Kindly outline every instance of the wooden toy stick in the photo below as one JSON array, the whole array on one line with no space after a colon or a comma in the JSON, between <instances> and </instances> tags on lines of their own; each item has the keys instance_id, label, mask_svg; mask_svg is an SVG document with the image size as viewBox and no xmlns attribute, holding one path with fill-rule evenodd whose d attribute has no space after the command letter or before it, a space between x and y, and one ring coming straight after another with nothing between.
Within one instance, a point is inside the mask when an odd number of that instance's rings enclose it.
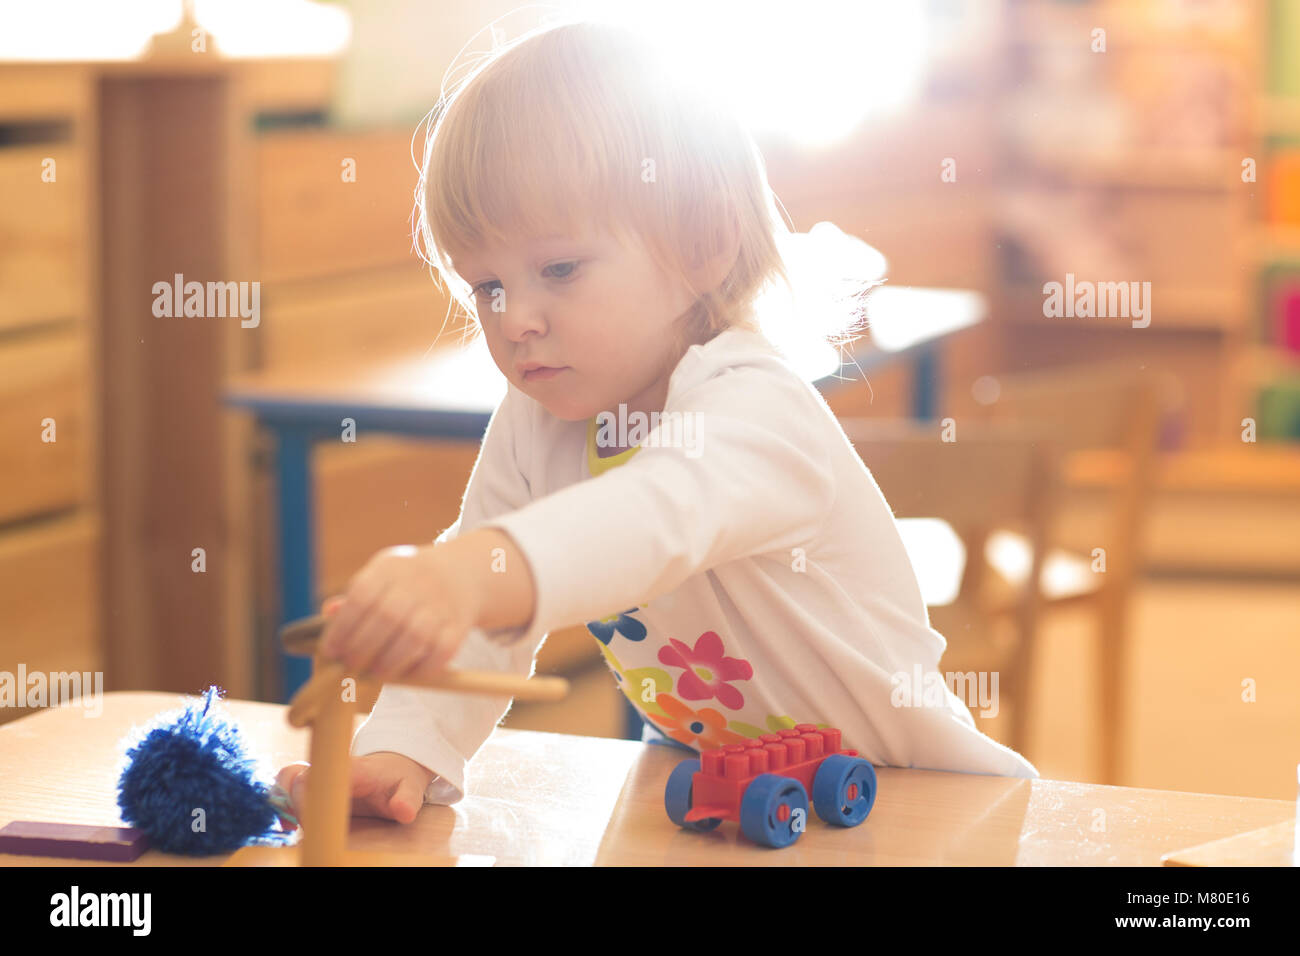
<instances>
[{"instance_id":1,"label":"wooden toy stick","mask_svg":"<svg viewBox=\"0 0 1300 956\"><path fill-rule=\"evenodd\" d=\"M286 653L296 656L313 656L316 652L316 647L320 636L332 615L316 615L290 622L282 626L279 633L282 646Z\"/></svg>"},{"instance_id":2,"label":"wooden toy stick","mask_svg":"<svg viewBox=\"0 0 1300 956\"><path fill-rule=\"evenodd\" d=\"M535 701L553 701L561 699L566 695L569 687L568 681L562 678L550 676L527 678L519 675L488 671L444 669L432 674L388 682L403 685L438 689L461 693L503 696L513 696L516 700Z\"/></svg>"},{"instance_id":3,"label":"wooden toy stick","mask_svg":"<svg viewBox=\"0 0 1300 956\"><path fill-rule=\"evenodd\" d=\"M489 671L442 669L432 673L418 675L389 683L466 693L513 697L525 701L556 701L566 696L570 685L563 678L546 676L529 678L518 675ZM341 668L327 673L320 667L292 702L289 719L292 726L304 726L316 708L322 693L335 693L345 674ZM317 616L290 623L281 630L281 641L287 652L297 654L314 654L327 617ZM362 673L359 678L373 681ZM363 693L363 688L358 687L358 697Z\"/></svg>"},{"instance_id":4,"label":"wooden toy stick","mask_svg":"<svg viewBox=\"0 0 1300 956\"><path fill-rule=\"evenodd\" d=\"M337 697L341 700L343 696L343 681L347 675L345 667L339 662L317 658L312 677L299 690L290 703L287 722L294 727L304 727L311 723L331 698ZM359 682L355 691L357 697L370 690Z\"/></svg>"},{"instance_id":5,"label":"wooden toy stick","mask_svg":"<svg viewBox=\"0 0 1300 956\"><path fill-rule=\"evenodd\" d=\"M344 681L350 674L344 663L315 654L327 618L319 616L291 623L280 632L283 645L289 653L314 655L313 675L291 701L287 720L294 727L310 726L310 770L302 815L303 838L295 859L303 866L338 866L360 858L347 852L351 798L351 742L358 697L371 695L381 681L360 674L353 692L345 695ZM568 682L558 677L527 678L514 674L479 671L456 671L443 668L399 683L468 693L507 696L529 700L557 700L568 692ZM250 862L255 858L250 851L244 858Z\"/></svg>"},{"instance_id":6,"label":"wooden toy stick","mask_svg":"<svg viewBox=\"0 0 1300 956\"><path fill-rule=\"evenodd\" d=\"M404 680L390 683L463 693L513 697L517 700L550 701L562 699L569 691L568 680L550 676L527 678L517 675L483 671L457 671L444 669L419 680ZM319 659L320 663L311 677L290 702L288 721L294 727L307 726L327 699L343 696L343 681L349 674L340 662ZM372 696L378 681L363 677L357 682L354 698Z\"/></svg>"},{"instance_id":7,"label":"wooden toy stick","mask_svg":"<svg viewBox=\"0 0 1300 956\"><path fill-rule=\"evenodd\" d=\"M351 806L351 781L350 750L356 701L345 701L342 695L326 693L311 722L310 759L311 769L304 801L303 824L305 837L301 849L301 863L305 866L338 866L344 864ZM332 672L339 665L317 659L316 666L318 673ZM336 692L343 673L339 667L339 675L333 685Z\"/></svg>"}]
</instances>

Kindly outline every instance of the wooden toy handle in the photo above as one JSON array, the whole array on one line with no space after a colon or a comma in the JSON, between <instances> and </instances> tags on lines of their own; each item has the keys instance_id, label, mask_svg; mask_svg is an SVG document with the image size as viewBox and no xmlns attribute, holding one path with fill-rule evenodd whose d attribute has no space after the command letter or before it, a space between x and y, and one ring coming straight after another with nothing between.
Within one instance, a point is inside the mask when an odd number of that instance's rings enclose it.
<instances>
[{"instance_id":1,"label":"wooden toy handle","mask_svg":"<svg viewBox=\"0 0 1300 956\"><path fill-rule=\"evenodd\" d=\"M527 678L519 675L488 671L443 669L415 680L388 681L392 683L463 693L513 697L520 700L539 701L554 701L563 698L569 690L568 680L551 676ZM349 674L343 663L332 661L318 661L319 667L290 703L289 721L292 726L300 727L310 723L330 696L341 693L342 682ZM281 630L280 637L286 652L294 654L313 654L328 617L316 616L289 623ZM361 674L355 691L358 697L381 682Z\"/></svg>"},{"instance_id":2,"label":"wooden toy handle","mask_svg":"<svg viewBox=\"0 0 1300 956\"><path fill-rule=\"evenodd\" d=\"M300 619L284 625L279 632L281 644L286 653L296 656L314 656L319 638L331 615L320 614ZM493 637L492 633L487 633L487 638L500 645L501 641Z\"/></svg>"},{"instance_id":3,"label":"wooden toy handle","mask_svg":"<svg viewBox=\"0 0 1300 956\"><path fill-rule=\"evenodd\" d=\"M328 615L320 614L288 622L279 630L279 639L285 652L294 656L314 656L320 636L329 619Z\"/></svg>"}]
</instances>

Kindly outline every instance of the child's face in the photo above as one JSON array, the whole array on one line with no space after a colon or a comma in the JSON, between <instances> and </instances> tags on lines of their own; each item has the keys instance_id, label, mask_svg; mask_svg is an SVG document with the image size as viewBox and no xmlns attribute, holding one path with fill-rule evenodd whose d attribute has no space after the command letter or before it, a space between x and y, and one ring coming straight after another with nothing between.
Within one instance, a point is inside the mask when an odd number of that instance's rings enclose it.
<instances>
[{"instance_id":1,"label":"child's face","mask_svg":"<svg viewBox=\"0 0 1300 956\"><path fill-rule=\"evenodd\" d=\"M680 356L673 333L674 324L691 306L693 299L683 282L675 285L657 268L642 245L627 249L606 231L586 230L581 234L468 251L452 256L457 273L474 287L480 323L494 361L509 381L562 420L585 420L626 402L629 411L662 411L667 379Z\"/></svg>"}]
</instances>

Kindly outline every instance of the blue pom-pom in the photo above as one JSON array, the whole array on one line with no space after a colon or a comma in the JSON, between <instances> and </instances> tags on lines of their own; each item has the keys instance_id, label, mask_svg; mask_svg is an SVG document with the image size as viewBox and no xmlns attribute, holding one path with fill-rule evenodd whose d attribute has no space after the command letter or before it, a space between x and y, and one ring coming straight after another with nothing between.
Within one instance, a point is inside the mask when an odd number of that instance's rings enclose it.
<instances>
[{"instance_id":1,"label":"blue pom-pom","mask_svg":"<svg viewBox=\"0 0 1300 956\"><path fill-rule=\"evenodd\" d=\"M199 856L227 853L251 843L278 845L288 842L289 835L277 830L278 815L269 801L269 786L257 779L255 760L246 757L238 726L217 714L218 688L214 686L176 716L174 712L163 715L127 753L127 764L119 780L118 804L124 823L147 832L154 847L168 853Z\"/></svg>"}]
</instances>

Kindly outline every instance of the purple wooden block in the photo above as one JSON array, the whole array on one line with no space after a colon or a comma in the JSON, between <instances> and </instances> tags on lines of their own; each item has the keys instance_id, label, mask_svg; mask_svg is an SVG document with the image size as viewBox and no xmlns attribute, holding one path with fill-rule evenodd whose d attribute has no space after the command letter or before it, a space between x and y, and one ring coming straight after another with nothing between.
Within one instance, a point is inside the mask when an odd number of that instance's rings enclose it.
<instances>
[{"instance_id":1,"label":"purple wooden block","mask_svg":"<svg viewBox=\"0 0 1300 956\"><path fill-rule=\"evenodd\" d=\"M148 837L143 831L128 827L91 826L29 821L14 821L0 829L0 853L123 862L135 861L148 847Z\"/></svg>"}]
</instances>

